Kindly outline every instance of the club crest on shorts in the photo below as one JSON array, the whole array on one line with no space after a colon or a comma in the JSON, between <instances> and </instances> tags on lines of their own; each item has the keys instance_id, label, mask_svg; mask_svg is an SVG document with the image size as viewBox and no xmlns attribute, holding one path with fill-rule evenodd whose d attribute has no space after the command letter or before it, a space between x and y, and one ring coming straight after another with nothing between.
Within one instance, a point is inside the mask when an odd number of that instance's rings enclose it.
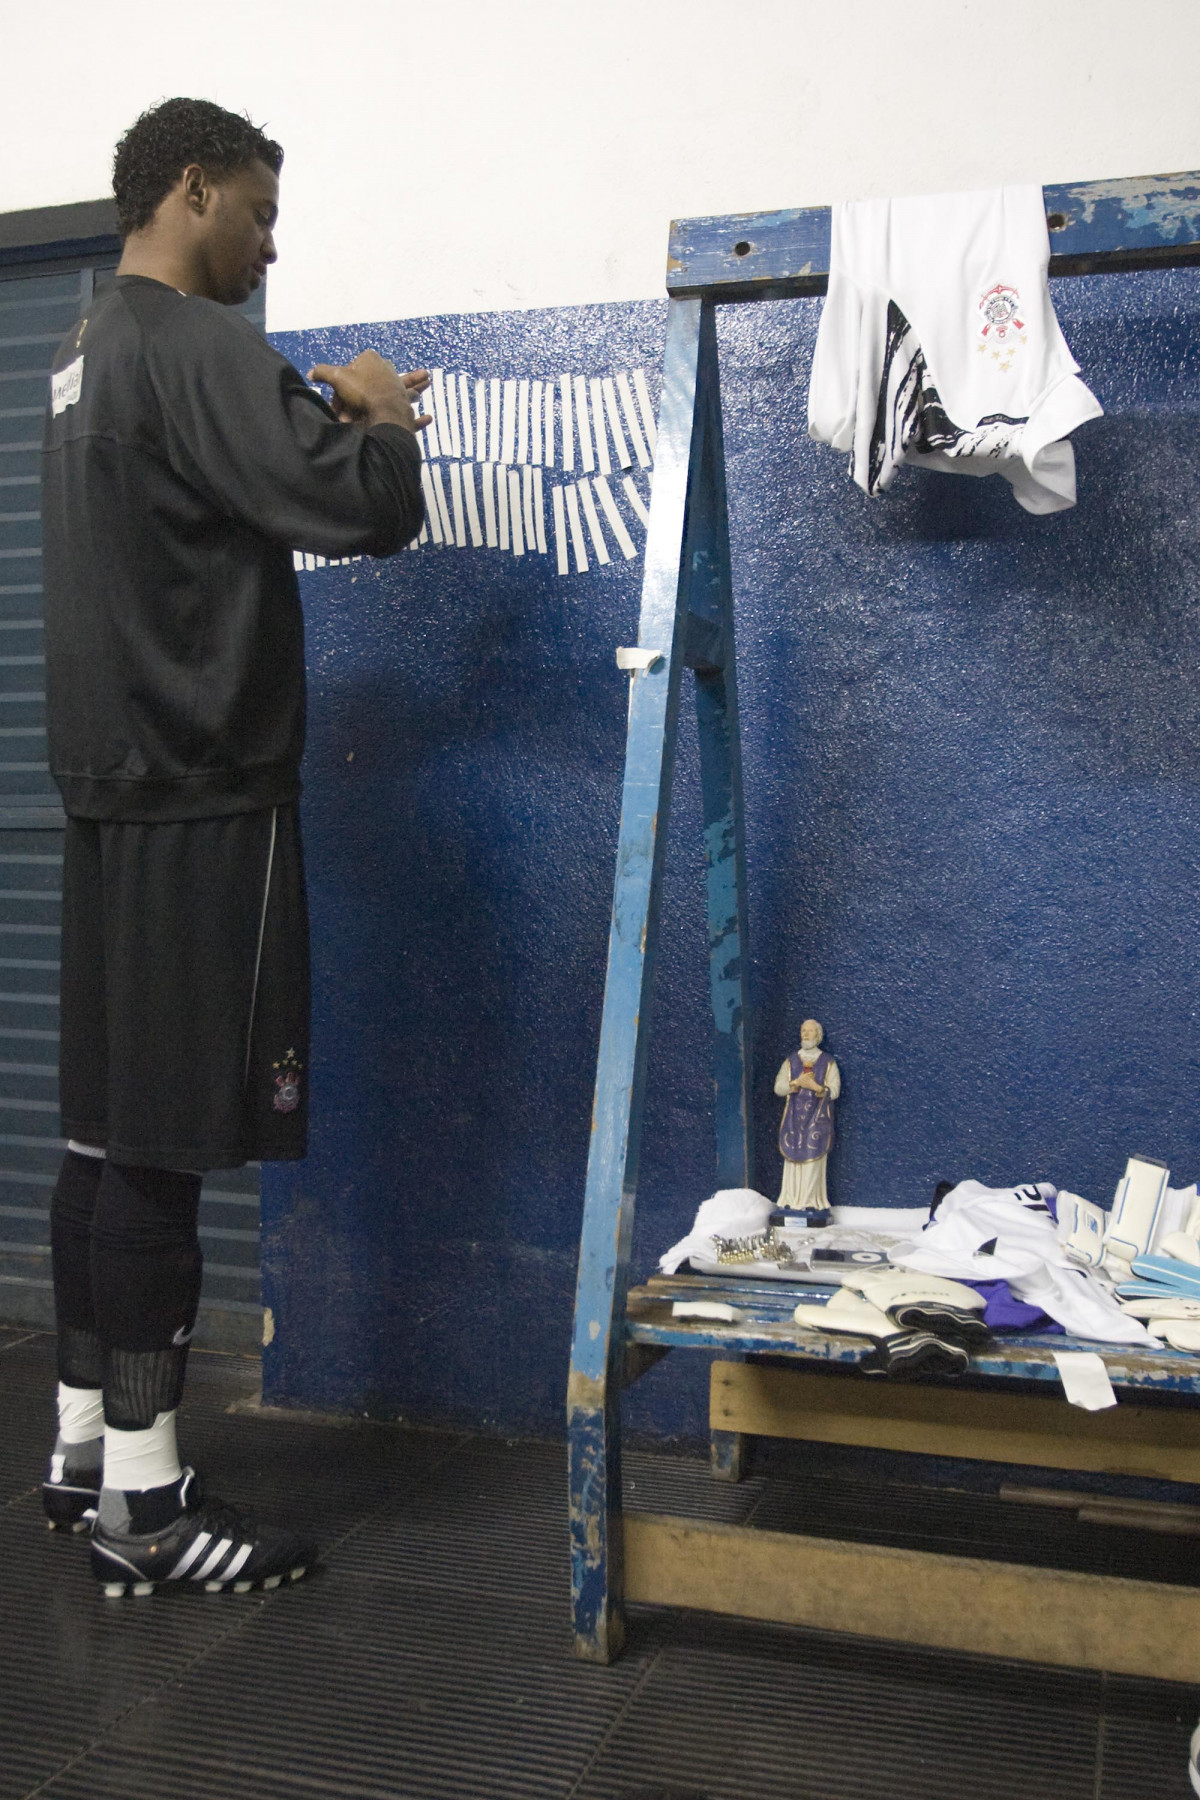
<instances>
[{"instance_id":1,"label":"club crest on shorts","mask_svg":"<svg viewBox=\"0 0 1200 1800\"><path fill-rule=\"evenodd\" d=\"M300 1076L303 1065L298 1061L293 1050L288 1050L283 1057L272 1065L275 1072L274 1081L275 1091L271 1100L274 1110L284 1113L290 1113L296 1109L300 1100Z\"/></svg>"},{"instance_id":2,"label":"club crest on shorts","mask_svg":"<svg viewBox=\"0 0 1200 1800\"><path fill-rule=\"evenodd\" d=\"M991 358L998 363L1002 372L1006 372L1018 349L1026 342L1026 324L1022 314L1019 289L998 281L980 296L977 307L981 318L977 351L980 355L991 354Z\"/></svg>"}]
</instances>

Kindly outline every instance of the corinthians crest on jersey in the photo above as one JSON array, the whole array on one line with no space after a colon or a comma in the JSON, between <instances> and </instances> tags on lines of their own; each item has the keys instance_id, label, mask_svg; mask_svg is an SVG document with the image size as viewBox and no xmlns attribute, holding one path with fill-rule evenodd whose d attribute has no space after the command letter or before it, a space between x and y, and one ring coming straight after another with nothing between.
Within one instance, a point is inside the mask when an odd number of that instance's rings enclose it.
<instances>
[{"instance_id":1,"label":"corinthians crest on jersey","mask_svg":"<svg viewBox=\"0 0 1200 1800\"><path fill-rule=\"evenodd\" d=\"M1009 284L996 282L980 296L976 307L980 317L978 351L982 356L990 350L992 360L997 362L1002 372L1007 372L1018 350L1026 342L1026 323L1022 312L1019 290Z\"/></svg>"},{"instance_id":2,"label":"corinthians crest on jersey","mask_svg":"<svg viewBox=\"0 0 1200 1800\"><path fill-rule=\"evenodd\" d=\"M296 1059L294 1051L289 1049L281 1059L272 1065L275 1072L272 1105L276 1111L287 1113L294 1111L299 1104L301 1092L300 1083L302 1064Z\"/></svg>"}]
</instances>

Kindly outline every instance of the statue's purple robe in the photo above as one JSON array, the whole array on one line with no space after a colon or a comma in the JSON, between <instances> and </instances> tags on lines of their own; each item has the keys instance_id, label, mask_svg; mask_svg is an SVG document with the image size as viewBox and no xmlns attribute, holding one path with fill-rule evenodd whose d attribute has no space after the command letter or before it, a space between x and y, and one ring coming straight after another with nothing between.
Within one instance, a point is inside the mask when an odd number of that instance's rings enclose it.
<instances>
[{"instance_id":1,"label":"statue's purple robe","mask_svg":"<svg viewBox=\"0 0 1200 1800\"><path fill-rule=\"evenodd\" d=\"M779 1134L779 1148L783 1157L792 1162L810 1162L826 1156L832 1148L834 1137L832 1105L828 1093L818 1095L806 1089L799 1089L788 1097ZM826 1086L826 1074L832 1059L828 1053L821 1052L809 1071L821 1086ZM789 1057L790 1078L796 1081L806 1066L797 1052Z\"/></svg>"}]
</instances>

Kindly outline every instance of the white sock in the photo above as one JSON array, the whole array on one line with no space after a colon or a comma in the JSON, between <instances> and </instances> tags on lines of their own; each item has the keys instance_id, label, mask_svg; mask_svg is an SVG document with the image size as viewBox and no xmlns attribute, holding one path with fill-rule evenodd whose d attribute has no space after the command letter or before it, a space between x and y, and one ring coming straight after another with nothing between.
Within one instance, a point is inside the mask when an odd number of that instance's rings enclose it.
<instances>
[{"instance_id":1,"label":"white sock","mask_svg":"<svg viewBox=\"0 0 1200 1800\"><path fill-rule=\"evenodd\" d=\"M58 1403L59 1437L64 1445L84 1444L102 1437L104 1430L102 1389L98 1388L76 1388L60 1382L58 1388Z\"/></svg>"},{"instance_id":2,"label":"white sock","mask_svg":"<svg viewBox=\"0 0 1200 1800\"><path fill-rule=\"evenodd\" d=\"M182 1474L176 1443L176 1411L159 1413L150 1429L122 1430L106 1425L104 1432L104 1487L129 1492L141 1492L180 1481Z\"/></svg>"}]
</instances>

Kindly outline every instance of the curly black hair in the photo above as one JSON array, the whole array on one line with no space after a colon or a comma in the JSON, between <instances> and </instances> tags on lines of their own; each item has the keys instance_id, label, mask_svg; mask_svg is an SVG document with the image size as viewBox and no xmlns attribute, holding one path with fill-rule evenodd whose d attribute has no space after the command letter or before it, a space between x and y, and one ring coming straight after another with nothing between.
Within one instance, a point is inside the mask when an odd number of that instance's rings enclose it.
<instances>
[{"instance_id":1,"label":"curly black hair","mask_svg":"<svg viewBox=\"0 0 1200 1800\"><path fill-rule=\"evenodd\" d=\"M283 159L283 150L244 115L234 114L207 100L171 98L144 112L117 143L114 157L113 182L121 239L147 225L188 164L199 163L212 178L228 175L261 160L278 175Z\"/></svg>"}]
</instances>

